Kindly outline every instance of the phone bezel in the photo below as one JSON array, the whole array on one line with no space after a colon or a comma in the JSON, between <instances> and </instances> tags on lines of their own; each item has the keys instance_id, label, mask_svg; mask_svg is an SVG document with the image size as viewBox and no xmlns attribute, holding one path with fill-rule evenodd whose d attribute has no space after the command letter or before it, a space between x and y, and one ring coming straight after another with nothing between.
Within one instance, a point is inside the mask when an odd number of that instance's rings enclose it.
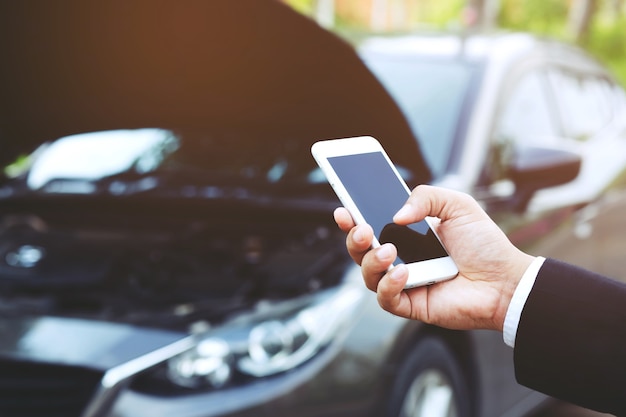
<instances>
[{"instance_id":1,"label":"phone bezel","mask_svg":"<svg viewBox=\"0 0 626 417\"><path fill-rule=\"evenodd\" d=\"M380 143L374 138L370 136L361 136L357 137L325 140L315 142L311 148L311 153L341 202L350 213L356 224L363 224L367 222L328 160L328 158L374 152L380 152L384 157L397 178L406 190L408 199L410 190ZM406 263L409 273L409 278L404 288L411 288L431 284L453 278L458 274L458 269L450 256L416 262ZM433 226L434 219L427 217L425 220L437 238L442 243ZM372 242L373 247L381 246L375 236Z\"/></svg>"}]
</instances>

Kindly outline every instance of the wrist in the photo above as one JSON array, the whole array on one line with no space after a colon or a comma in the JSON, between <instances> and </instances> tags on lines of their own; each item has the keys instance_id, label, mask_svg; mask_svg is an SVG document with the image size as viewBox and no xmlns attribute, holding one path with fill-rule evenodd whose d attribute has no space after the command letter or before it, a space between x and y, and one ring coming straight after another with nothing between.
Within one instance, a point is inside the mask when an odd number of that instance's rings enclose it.
<instances>
[{"instance_id":1,"label":"wrist","mask_svg":"<svg viewBox=\"0 0 626 417\"><path fill-rule=\"evenodd\" d=\"M545 260L543 257L535 257L524 273L516 288L507 310L503 326L503 338L505 343L509 346L514 348L519 323L521 318L522 312L536 280L538 274Z\"/></svg>"},{"instance_id":2,"label":"wrist","mask_svg":"<svg viewBox=\"0 0 626 417\"><path fill-rule=\"evenodd\" d=\"M533 262L536 258L518 250L515 255L511 257L511 262L504 274L498 307L494 318L495 324L495 328L500 331L504 330L506 316L516 291L520 282Z\"/></svg>"}]
</instances>

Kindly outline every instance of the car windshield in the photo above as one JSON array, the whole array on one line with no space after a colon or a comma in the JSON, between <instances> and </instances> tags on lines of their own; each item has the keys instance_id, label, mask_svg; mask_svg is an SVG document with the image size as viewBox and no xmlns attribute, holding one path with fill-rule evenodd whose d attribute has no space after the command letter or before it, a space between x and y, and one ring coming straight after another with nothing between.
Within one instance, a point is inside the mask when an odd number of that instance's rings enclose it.
<instances>
[{"instance_id":1,"label":"car windshield","mask_svg":"<svg viewBox=\"0 0 626 417\"><path fill-rule=\"evenodd\" d=\"M96 190L95 184L102 181L133 179L150 176L173 179L175 184L206 184L263 185L317 183L324 180L317 175L306 149L296 141L275 141L268 144L261 139L193 131L178 131L155 128L115 130L85 133L68 136L43 144L32 154L20 157L17 161L5 168L5 175L14 178L29 189L44 192L90 194Z\"/></svg>"},{"instance_id":2,"label":"car windshield","mask_svg":"<svg viewBox=\"0 0 626 417\"><path fill-rule=\"evenodd\" d=\"M474 85L476 67L459 60L429 59L425 58L409 59L405 57L393 57L383 54L362 53L364 61L398 103L420 143L422 150L435 178L441 176L447 168L452 155L454 142L460 134L467 116L466 112L470 107L468 103Z\"/></svg>"}]
</instances>

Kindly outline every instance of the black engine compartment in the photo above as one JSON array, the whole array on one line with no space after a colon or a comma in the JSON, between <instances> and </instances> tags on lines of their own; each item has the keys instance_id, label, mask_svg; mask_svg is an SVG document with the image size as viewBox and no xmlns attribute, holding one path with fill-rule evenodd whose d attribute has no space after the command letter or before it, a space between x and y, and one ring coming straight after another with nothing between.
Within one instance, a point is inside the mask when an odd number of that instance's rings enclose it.
<instances>
[{"instance_id":1,"label":"black engine compartment","mask_svg":"<svg viewBox=\"0 0 626 417\"><path fill-rule=\"evenodd\" d=\"M70 198L49 198L44 201L6 201L0 214L0 314L56 315L116 321L165 328L183 328L198 320L222 321L235 312L248 309L261 300L277 300L302 295L335 285L339 282L348 259L343 246L343 236L332 222L332 215L326 210L272 205L191 201L139 198L96 199L92 196L82 199L74 196Z\"/></svg>"}]
</instances>

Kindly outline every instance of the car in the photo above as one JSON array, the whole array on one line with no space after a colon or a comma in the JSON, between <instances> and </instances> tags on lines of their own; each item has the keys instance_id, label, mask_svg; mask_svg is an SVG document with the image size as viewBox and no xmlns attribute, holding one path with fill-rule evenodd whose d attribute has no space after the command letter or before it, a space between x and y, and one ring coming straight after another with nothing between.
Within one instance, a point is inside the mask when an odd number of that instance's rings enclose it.
<instances>
[{"instance_id":1,"label":"car","mask_svg":"<svg viewBox=\"0 0 626 417\"><path fill-rule=\"evenodd\" d=\"M506 38L475 38L483 53L478 55L472 39L448 38L457 48L433 58L445 71L467 70L470 78L454 77L427 99L442 98L445 111L422 107L415 114L401 93L412 91L412 62L433 57L404 49L412 39L372 39L356 49L278 2L254 0L200 2L126 1L87 4L83 1L42 2L27 0L0 4L3 91L0 120L3 174L0 192L0 414L10 416L328 416L521 416L545 402L546 397L515 383L511 351L498 333L487 331L450 331L384 313L362 282L359 269L346 254L344 237L331 219L338 202L309 153L310 144L319 139L370 134L379 138L410 184L431 182L473 193L519 245L546 255L565 256L582 244L598 244L593 215L618 202L605 185L586 195L582 189L587 156L556 134L549 150L519 146L510 148L483 129L505 110L496 95L513 89L497 83L519 64L491 51L532 52L540 45L526 36L525 49L515 49ZM623 103L623 93L601 68L580 56L579 61L604 83L597 96L611 96L615 113ZM618 162L603 162L604 184L617 184ZM385 67L387 58L408 63L404 78ZM431 136L431 132L449 132L448 142ZM616 120L602 132L619 131ZM615 147L606 157L622 157ZM567 56L564 65L578 62Z\"/></svg>"},{"instance_id":2,"label":"car","mask_svg":"<svg viewBox=\"0 0 626 417\"><path fill-rule=\"evenodd\" d=\"M443 34L370 39L362 45L362 56L402 109L417 137L437 184L466 192L478 199L516 245L532 253L555 257L618 279L626 279L620 260L622 252L621 233L626 225L617 214L623 204L626 133L626 96L624 90L605 68L577 47L520 33L504 33L493 35L456 36Z\"/></svg>"}]
</instances>

